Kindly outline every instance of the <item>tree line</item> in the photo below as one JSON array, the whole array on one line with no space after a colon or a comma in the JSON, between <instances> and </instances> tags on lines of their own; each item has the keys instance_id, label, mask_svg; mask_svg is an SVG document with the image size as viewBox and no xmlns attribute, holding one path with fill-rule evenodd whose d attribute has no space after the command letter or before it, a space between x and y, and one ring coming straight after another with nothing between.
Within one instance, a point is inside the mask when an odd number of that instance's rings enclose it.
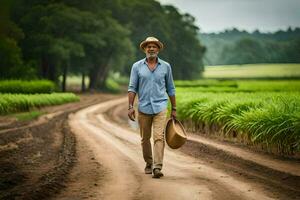
<instances>
[{"instance_id":1,"label":"tree line","mask_svg":"<svg viewBox=\"0 0 300 200\"><path fill-rule=\"evenodd\" d=\"M203 33L199 34L199 37L203 43L208 49L204 58L204 63L207 65L215 65L238 64L270 63L300 63L300 28L288 28L286 31L280 30L273 33L262 33L257 30L251 33L234 28L220 33Z\"/></svg>"},{"instance_id":2,"label":"tree line","mask_svg":"<svg viewBox=\"0 0 300 200\"><path fill-rule=\"evenodd\" d=\"M48 79L58 83L62 75L62 91L66 89L66 79L68 74L81 74L83 81L87 76L91 80L88 86L82 85L82 89L101 89L105 88L105 82L110 71L117 71L124 75L129 75L131 66L134 61L144 57L143 53L138 49L140 42L148 36L157 36L167 48L161 54L161 58L171 63L175 79L189 79L198 78L203 70L202 58L206 48L201 44L198 37L199 29L195 25L195 18L188 14L181 14L175 7L168 5L162 5L154 0L112 0L108 1L104 0L14 0L4 0L0 8L0 79Z\"/></svg>"}]
</instances>

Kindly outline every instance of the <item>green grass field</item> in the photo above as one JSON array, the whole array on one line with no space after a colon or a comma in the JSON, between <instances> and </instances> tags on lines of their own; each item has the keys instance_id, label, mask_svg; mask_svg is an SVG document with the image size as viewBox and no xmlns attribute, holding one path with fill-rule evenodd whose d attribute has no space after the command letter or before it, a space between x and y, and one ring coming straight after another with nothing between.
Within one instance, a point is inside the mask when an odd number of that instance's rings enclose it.
<instances>
[{"instance_id":1,"label":"green grass field","mask_svg":"<svg viewBox=\"0 0 300 200\"><path fill-rule=\"evenodd\" d=\"M51 81L47 80L33 80L29 81L19 80L1 80L0 83L0 93L22 94L30 94L47 93L51 93L57 91L57 89L55 83Z\"/></svg>"},{"instance_id":2,"label":"green grass field","mask_svg":"<svg viewBox=\"0 0 300 200\"><path fill-rule=\"evenodd\" d=\"M73 75L71 75L67 77L67 86L79 86L80 88L82 81L82 77L78 75L79 76ZM85 84L88 85L89 83L89 78L90 77L86 76ZM59 80L62 81L62 77L59 77Z\"/></svg>"},{"instance_id":3,"label":"green grass field","mask_svg":"<svg viewBox=\"0 0 300 200\"><path fill-rule=\"evenodd\" d=\"M30 112L25 112L13 114L11 116L15 117L15 119L16 117L18 121L28 121L33 119L37 119L40 116L44 114L45 114L45 112L35 111L28 111Z\"/></svg>"},{"instance_id":4,"label":"green grass field","mask_svg":"<svg viewBox=\"0 0 300 200\"><path fill-rule=\"evenodd\" d=\"M213 66L206 66L203 75L204 78L300 78L300 64L250 64L246 65L235 65Z\"/></svg>"},{"instance_id":5,"label":"green grass field","mask_svg":"<svg viewBox=\"0 0 300 200\"><path fill-rule=\"evenodd\" d=\"M9 113L26 112L32 110L30 109L39 108L45 106L57 105L66 103L71 102L75 102L80 100L79 97L72 93L52 93L50 94L0 94L0 115L11 114Z\"/></svg>"},{"instance_id":6,"label":"green grass field","mask_svg":"<svg viewBox=\"0 0 300 200\"><path fill-rule=\"evenodd\" d=\"M198 92L251 92L268 91L279 92L286 91L284 92L291 91L300 91L300 80L221 80L205 79L200 80L190 81L175 81L176 91L180 92L182 91L186 91L187 88L189 88L189 91Z\"/></svg>"},{"instance_id":7,"label":"green grass field","mask_svg":"<svg viewBox=\"0 0 300 200\"><path fill-rule=\"evenodd\" d=\"M192 122L196 127L200 127L204 126L209 127L216 125L221 128L220 136L225 137L235 131L237 137L241 138L249 144L264 146L268 150L276 148L278 153L287 154L300 151L300 80L221 80L203 79L192 81L175 81L176 87L177 114L178 118L187 123Z\"/></svg>"}]
</instances>

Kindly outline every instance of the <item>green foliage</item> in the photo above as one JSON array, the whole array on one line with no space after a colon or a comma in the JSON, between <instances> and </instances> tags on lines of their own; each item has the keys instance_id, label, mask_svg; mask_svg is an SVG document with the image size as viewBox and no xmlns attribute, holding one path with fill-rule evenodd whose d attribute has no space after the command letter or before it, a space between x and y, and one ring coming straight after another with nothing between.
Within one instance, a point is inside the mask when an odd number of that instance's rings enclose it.
<instances>
[{"instance_id":1,"label":"green foliage","mask_svg":"<svg viewBox=\"0 0 300 200\"><path fill-rule=\"evenodd\" d=\"M200 79L202 80L187 81L179 80L175 80L175 83L176 87L235 87L235 89L238 85L237 86L237 81L232 81L226 80L226 81L210 79Z\"/></svg>"},{"instance_id":2,"label":"green foliage","mask_svg":"<svg viewBox=\"0 0 300 200\"><path fill-rule=\"evenodd\" d=\"M20 66L23 64L21 58L21 50L17 45L15 40L8 38L6 38L0 37L0 59L1 57L0 64L1 76L0 78L7 77L11 77L12 74L16 75L16 74L12 72L12 68L15 68Z\"/></svg>"},{"instance_id":3,"label":"green foliage","mask_svg":"<svg viewBox=\"0 0 300 200\"><path fill-rule=\"evenodd\" d=\"M165 55L172 66L172 70L174 79L180 79L184 80L195 79L199 78L204 69L203 68L202 58L205 52L205 47L201 45L199 40L194 36L198 34L198 28L194 24L195 20L194 17L188 14L180 14L176 8L172 6L165 6L164 9L166 14L167 24L170 26L169 29L170 30L169 37L165 39L167 48L166 50L166 54L163 54L164 57Z\"/></svg>"},{"instance_id":4,"label":"green foliage","mask_svg":"<svg viewBox=\"0 0 300 200\"><path fill-rule=\"evenodd\" d=\"M110 79L111 78L120 85L123 85L127 87L129 82L129 78L127 76L123 76L118 72L111 72L109 75Z\"/></svg>"},{"instance_id":5,"label":"green foliage","mask_svg":"<svg viewBox=\"0 0 300 200\"><path fill-rule=\"evenodd\" d=\"M267 54L267 50L263 46L260 41L257 41L253 39L247 38L243 38L239 40L232 46L226 46L223 51L221 55L224 58L223 63L237 64L241 64L248 63L248 64L255 63L265 63L269 61L265 59L265 55Z\"/></svg>"},{"instance_id":6,"label":"green foliage","mask_svg":"<svg viewBox=\"0 0 300 200\"><path fill-rule=\"evenodd\" d=\"M137 50L135 54L135 58L140 58L145 57L144 53L138 49L140 42L149 36L156 36L163 42L166 48L160 53L160 57L168 62L172 65L173 74L175 79L193 79L198 78L199 75L203 70L202 58L204 54L205 49L197 38L198 30L194 23L195 19L189 14L182 14L174 7L170 5L161 6L159 2L151 0L134 0L128 1L122 0L113 2L120 2L116 6L108 5L109 9L115 10L117 6L117 12L113 12L113 16L120 21L128 26L131 31L130 38ZM131 69L129 68L123 70L129 75ZM132 59L130 65L134 62ZM188 66L189 70L185 70Z\"/></svg>"},{"instance_id":7,"label":"green foliage","mask_svg":"<svg viewBox=\"0 0 300 200\"><path fill-rule=\"evenodd\" d=\"M293 152L295 150L300 151L300 133L298 128L297 130L297 125L300 119L299 116L300 112L299 93L297 97L289 96L281 96L275 97L273 101L269 103L258 109L251 109L247 112L242 113L241 115L237 115L229 124L229 126L241 131L247 133L254 143L262 143L266 145L276 144L279 150L285 153Z\"/></svg>"},{"instance_id":8,"label":"green foliage","mask_svg":"<svg viewBox=\"0 0 300 200\"><path fill-rule=\"evenodd\" d=\"M48 79L58 83L59 77L63 77L62 81L63 89L65 88L67 73L89 76L89 89L104 89L110 71L119 72L124 76L129 74L132 63L141 57L145 56L139 49L139 43L148 36L152 35L158 37L167 47L160 56L171 63L175 79L182 79L197 78L203 70L202 57L205 50L197 38L198 29L194 24L195 20L190 14L181 14L174 6L163 6L155 0L134 0L130 1L122 0L101 1L88 0L83 2L79 0L48 1L20 0L4 6L0 13L4 16L5 34L1 34L2 25L0 31L0 54L1 58L0 65L1 79L14 78L24 79L37 78ZM187 72L186 67L190 68Z\"/></svg>"},{"instance_id":9,"label":"green foliage","mask_svg":"<svg viewBox=\"0 0 300 200\"><path fill-rule=\"evenodd\" d=\"M111 78L107 78L106 81L106 90L113 93L119 93L121 91L120 86L116 81Z\"/></svg>"},{"instance_id":10,"label":"green foliage","mask_svg":"<svg viewBox=\"0 0 300 200\"><path fill-rule=\"evenodd\" d=\"M279 31L272 33L261 33L258 31L251 33L244 31L240 31L234 28L235 29L225 31L217 34L213 33L209 34L199 34L199 37L203 43L207 48L207 52L205 56L205 65L243 64L258 63L300 63L300 57L299 53L300 43L300 28L291 29L291 28L285 31Z\"/></svg>"},{"instance_id":11,"label":"green foliage","mask_svg":"<svg viewBox=\"0 0 300 200\"><path fill-rule=\"evenodd\" d=\"M1 115L6 114L19 112L30 111L31 108L39 108L43 106L57 105L69 102L79 101L79 97L72 93L54 93L50 94L33 94L29 95L21 94L0 94L0 113Z\"/></svg>"},{"instance_id":12,"label":"green foliage","mask_svg":"<svg viewBox=\"0 0 300 200\"><path fill-rule=\"evenodd\" d=\"M258 81L253 80L251 81L238 81L238 86L237 90L240 91L300 91L300 80L280 80L266 81L262 81L264 80Z\"/></svg>"},{"instance_id":13,"label":"green foliage","mask_svg":"<svg viewBox=\"0 0 300 200\"><path fill-rule=\"evenodd\" d=\"M25 81L17 80L3 80L5 81L0 81L0 93L12 93L10 94L17 93L27 94L44 93L51 93L55 91L56 89L56 87L54 83L50 81L46 80Z\"/></svg>"},{"instance_id":14,"label":"green foliage","mask_svg":"<svg viewBox=\"0 0 300 200\"><path fill-rule=\"evenodd\" d=\"M300 91L300 80L247 80L249 81L241 80L237 80L233 81L229 80L220 81L211 79L201 79L203 80L191 81L175 81L176 91L183 92L187 90L190 92L198 93L199 92L232 92L230 93L237 92L256 92L271 91L275 92L290 91Z\"/></svg>"},{"instance_id":15,"label":"green foliage","mask_svg":"<svg viewBox=\"0 0 300 200\"><path fill-rule=\"evenodd\" d=\"M34 77L35 73L34 69L28 65L24 65L22 58L22 53L21 49L18 44L18 41L24 38L24 34L22 30L18 26L17 24L13 22L10 18L10 9L11 1L5 1L1 3L0 12L0 79L6 79L11 78L26 79Z\"/></svg>"},{"instance_id":16,"label":"green foliage","mask_svg":"<svg viewBox=\"0 0 300 200\"><path fill-rule=\"evenodd\" d=\"M16 120L22 121L26 121L38 118L40 116L45 113L38 111L30 111L32 112L28 112L13 114L14 117L18 119Z\"/></svg>"},{"instance_id":17,"label":"green foliage","mask_svg":"<svg viewBox=\"0 0 300 200\"><path fill-rule=\"evenodd\" d=\"M243 138L249 138L249 142L266 146L268 148L276 147L280 153L287 154L292 153L296 151L300 151L300 134L299 130L300 116L300 93L299 89L295 92L285 92L282 87L280 92L273 92L265 91L249 93L231 91L226 93L222 92L214 93L208 92L204 90L210 88L204 88L202 92L198 92L195 87L179 87L176 94L177 100L177 114L179 119L184 120L191 120L198 124L202 124L211 125L216 124L222 127L223 134L228 134L234 131ZM256 82L249 82L248 85L254 84ZM274 88L278 87L275 84Z\"/></svg>"}]
</instances>

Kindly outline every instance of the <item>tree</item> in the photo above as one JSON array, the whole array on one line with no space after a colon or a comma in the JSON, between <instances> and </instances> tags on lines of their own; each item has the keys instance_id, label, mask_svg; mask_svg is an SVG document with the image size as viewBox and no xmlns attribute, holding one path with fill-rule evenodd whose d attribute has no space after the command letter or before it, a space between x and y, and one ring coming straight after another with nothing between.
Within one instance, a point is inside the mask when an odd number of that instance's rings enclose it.
<instances>
[{"instance_id":1,"label":"tree","mask_svg":"<svg viewBox=\"0 0 300 200\"><path fill-rule=\"evenodd\" d=\"M248 38L243 38L235 43L233 46L229 47L225 47L223 51L222 56L224 58L224 62L228 64L241 64L248 63L246 64L259 63L263 63L267 61L265 56L266 54L265 50L261 43L255 40Z\"/></svg>"},{"instance_id":2,"label":"tree","mask_svg":"<svg viewBox=\"0 0 300 200\"><path fill-rule=\"evenodd\" d=\"M167 59L173 66L175 77L185 79L199 77L203 66L202 59L205 49L196 38L198 29L194 24L194 18L187 14L181 14L172 6L166 7L153 0L134 0L130 1L120 0L105 1L101 0L64 0L60 1L40 0L19 0L14 3L13 10L11 14L12 20L26 36L20 42L19 55L23 54L25 63L34 63L38 72L39 77L59 82L59 77L63 76L62 90L65 90L67 73L82 74L83 80L87 74L90 79L89 89L105 89L105 84L109 71L113 70L129 74L131 64L136 58L145 57L143 53L137 50L140 42L149 35L157 36L164 42L168 50L161 53L161 57ZM191 69L183 76L182 74L187 65ZM17 50L12 54L17 55Z\"/></svg>"},{"instance_id":3,"label":"tree","mask_svg":"<svg viewBox=\"0 0 300 200\"><path fill-rule=\"evenodd\" d=\"M297 59L297 41L300 37L300 28L296 28L294 29L290 28L285 31L281 30L273 33L262 33L258 30L255 30L252 34L245 31L240 31L236 29L230 30L216 34L217 33L205 34L200 34L199 36L201 40L207 46L208 50L205 56L211 63L205 63L211 65L234 64L257 63L294 63Z\"/></svg>"},{"instance_id":4,"label":"tree","mask_svg":"<svg viewBox=\"0 0 300 200\"><path fill-rule=\"evenodd\" d=\"M205 52L205 48L200 43L200 42L196 36L198 33L198 28L194 24L195 19L191 15L187 14L182 15L178 12L176 8L172 6L166 6L164 7L167 18L167 22L170 26L170 30L172 30L172 34L169 35L168 52L168 56L171 63L173 67L174 79L181 79L185 80L190 79L195 79L199 78L203 70L203 64L202 59Z\"/></svg>"},{"instance_id":5,"label":"tree","mask_svg":"<svg viewBox=\"0 0 300 200\"><path fill-rule=\"evenodd\" d=\"M130 28L131 32L130 38L137 49L142 40L151 35L158 37L166 45L166 51L162 51L160 55L162 58L167 60L172 64L173 74L176 79L183 79L198 78L203 70L202 58L206 49L200 44L200 43L197 37L198 29L194 24L195 19L191 15L185 14L180 14L174 6L161 6L158 2L151 0L143 0L145 1L136 0L128 1L122 0L117 4L117 8L109 8L112 9L121 9L121 11L113 12L113 16ZM136 51L136 58L141 58L145 55L140 51ZM187 66L189 70L185 70ZM130 69L126 71L129 73ZM113 3L108 6L114 5Z\"/></svg>"},{"instance_id":6,"label":"tree","mask_svg":"<svg viewBox=\"0 0 300 200\"><path fill-rule=\"evenodd\" d=\"M34 77L34 70L28 66L25 66L23 62L21 49L17 43L24 37L23 31L10 19L10 15L11 1L5 1L0 8L0 79L26 79ZM25 71L21 74L20 71Z\"/></svg>"}]
</instances>

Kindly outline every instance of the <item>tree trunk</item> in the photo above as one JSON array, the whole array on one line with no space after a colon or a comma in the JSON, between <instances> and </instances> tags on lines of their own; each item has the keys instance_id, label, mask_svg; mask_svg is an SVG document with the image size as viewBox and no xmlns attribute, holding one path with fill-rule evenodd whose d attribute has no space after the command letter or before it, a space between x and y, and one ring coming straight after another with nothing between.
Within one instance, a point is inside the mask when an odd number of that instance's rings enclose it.
<instances>
[{"instance_id":1,"label":"tree trunk","mask_svg":"<svg viewBox=\"0 0 300 200\"><path fill-rule=\"evenodd\" d=\"M102 69L97 82L97 87L101 88L99 89L104 89L106 88L106 84L105 83L108 75L109 69L108 65L107 64L101 67L101 69Z\"/></svg>"},{"instance_id":2,"label":"tree trunk","mask_svg":"<svg viewBox=\"0 0 300 200\"><path fill-rule=\"evenodd\" d=\"M54 63L50 62L49 63L49 68L48 79L57 83L56 69Z\"/></svg>"},{"instance_id":3,"label":"tree trunk","mask_svg":"<svg viewBox=\"0 0 300 200\"><path fill-rule=\"evenodd\" d=\"M89 90L95 90L96 88L96 84L98 73L97 65L95 64L91 70L90 69L89 76L90 81L89 86Z\"/></svg>"},{"instance_id":4,"label":"tree trunk","mask_svg":"<svg viewBox=\"0 0 300 200\"><path fill-rule=\"evenodd\" d=\"M68 62L64 62L63 73L62 87L62 91L65 92L66 90L66 84L67 76L68 66Z\"/></svg>"},{"instance_id":5,"label":"tree trunk","mask_svg":"<svg viewBox=\"0 0 300 200\"><path fill-rule=\"evenodd\" d=\"M48 77L49 67L49 63L45 56L44 55L41 59L41 76L43 79L47 79Z\"/></svg>"},{"instance_id":6,"label":"tree trunk","mask_svg":"<svg viewBox=\"0 0 300 200\"><path fill-rule=\"evenodd\" d=\"M101 71L99 71L97 82L97 87L101 89L106 89L106 80L108 76L109 70L109 62L113 53L113 52L111 49L109 52L108 50L106 57L105 55L106 60L103 60L102 64L100 68L101 68Z\"/></svg>"},{"instance_id":7,"label":"tree trunk","mask_svg":"<svg viewBox=\"0 0 300 200\"><path fill-rule=\"evenodd\" d=\"M89 89L92 90L101 89L105 89L105 83L109 70L109 65L108 65L113 52L112 50L110 51L109 51L105 54L102 55L102 58L107 58L104 60L99 60L90 71L90 76L89 74L90 80Z\"/></svg>"},{"instance_id":8,"label":"tree trunk","mask_svg":"<svg viewBox=\"0 0 300 200\"><path fill-rule=\"evenodd\" d=\"M82 72L82 81L81 88L81 92L85 92L86 90L85 78L85 74L86 73Z\"/></svg>"}]
</instances>

